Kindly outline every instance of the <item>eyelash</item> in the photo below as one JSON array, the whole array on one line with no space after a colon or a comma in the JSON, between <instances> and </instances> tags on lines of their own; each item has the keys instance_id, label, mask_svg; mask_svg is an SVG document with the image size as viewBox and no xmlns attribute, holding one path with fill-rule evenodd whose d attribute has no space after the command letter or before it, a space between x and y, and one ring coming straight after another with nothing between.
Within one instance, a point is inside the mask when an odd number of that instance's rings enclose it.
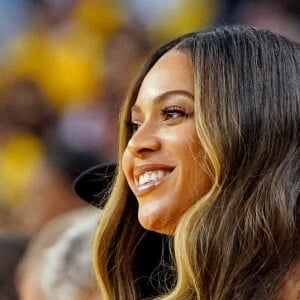
<instances>
[{"instance_id":1,"label":"eyelash","mask_svg":"<svg viewBox=\"0 0 300 300\"><path fill-rule=\"evenodd\" d=\"M188 117L189 115L186 111L186 110L179 106L169 106L162 110L161 109L161 114L164 118L164 120L176 119L177 118L184 117ZM177 116L174 116L174 114L177 114Z\"/></svg>"},{"instance_id":2,"label":"eyelash","mask_svg":"<svg viewBox=\"0 0 300 300\"><path fill-rule=\"evenodd\" d=\"M129 131L131 135L135 133L138 129L138 128L140 125L131 121L127 121L129 122L126 122L126 126Z\"/></svg>"},{"instance_id":3,"label":"eyelash","mask_svg":"<svg viewBox=\"0 0 300 300\"><path fill-rule=\"evenodd\" d=\"M180 118L184 118L188 117L192 115L191 113L186 112L186 110L179 106L168 106L160 111L160 113L163 117L164 122L165 121ZM127 124L126 125L131 134L134 134L138 129L141 124L136 123L136 122L129 121L125 123ZM177 114L175 117L174 114Z\"/></svg>"}]
</instances>

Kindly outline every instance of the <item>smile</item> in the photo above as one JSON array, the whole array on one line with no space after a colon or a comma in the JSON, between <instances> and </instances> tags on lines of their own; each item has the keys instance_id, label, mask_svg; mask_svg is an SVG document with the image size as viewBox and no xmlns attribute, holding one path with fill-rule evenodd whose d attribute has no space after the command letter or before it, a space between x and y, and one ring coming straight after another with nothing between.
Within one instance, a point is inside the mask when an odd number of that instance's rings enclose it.
<instances>
[{"instance_id":1,"label":"smile","mask_svg":"<svg viewBox=\"0 0 300 300\"><path fill-rule=\"evenodd\" d=\"M136 192L137 196L140 196L148 192L160 184L166 177L168 175L172 172L168 170L154 170L152 171L147 171L138 176L138 183L136 187Z\"/></svg>"},{"instance_id":2,"label":"smile","mask_svg":"<svg viewBox=\"0 0 300 300\"><path fill-rule=\"evenodd\" d=\"M146 172L142 174L138 177L138 182L139 186L143 185L147 183L153 182L159 180L163 178L170 173L169 171L159 170L155 171L152 171Z\"/></svg>"}]
</instances>

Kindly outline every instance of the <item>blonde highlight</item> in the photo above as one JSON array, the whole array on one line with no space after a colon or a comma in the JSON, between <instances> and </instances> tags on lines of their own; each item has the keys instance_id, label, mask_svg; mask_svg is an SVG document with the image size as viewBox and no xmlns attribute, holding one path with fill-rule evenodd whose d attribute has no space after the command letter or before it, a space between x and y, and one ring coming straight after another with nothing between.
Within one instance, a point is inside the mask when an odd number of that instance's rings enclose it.
<instances>
[{"instance_id":1,"label":"blonde highlight","mask_svg":"<svg viewBox=\"0 0 300 300\"><path fill-rule=\"evenodd\" d=\"M119 155L119 162L130 137L125 124L130 119L129 111L136 98L141 83L149 70L162 55L174 47L190 56L193 62L195 87L194 101L196 130L207 161L206 170L213 183L208 193L196 201L182 216L170 241L173 263L168 267L175 270L175 280L160 293L150 299L168 300L187 299L195 300L260 299L270 299L275 297L288 271L300 258L299 216L300 170L300 138L299 45L269 31L250 27L221 27L180 37L158 50L149 60L137 78L125 102L121 116ZM143 299L137 283L139 279L130 268L134 265L136 249L146 233L137 222L137 203L132 198L120 164L116 180L96 235L94 246L95 269L101 289L107 299Z\"/></svg>"}]
</instances>

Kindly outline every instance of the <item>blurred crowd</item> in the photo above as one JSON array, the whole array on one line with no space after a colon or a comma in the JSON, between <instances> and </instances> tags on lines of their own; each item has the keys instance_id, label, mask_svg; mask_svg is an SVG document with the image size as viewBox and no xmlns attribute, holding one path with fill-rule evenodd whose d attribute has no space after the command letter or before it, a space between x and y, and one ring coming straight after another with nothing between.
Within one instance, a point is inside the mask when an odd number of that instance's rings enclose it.
<instances>
[{"instance_id":1,"label":"blurred crowd","mask_svg":"<svg viewBox=\"0 0 300 300\"><path fill-rule=\"evenodd\" d=\"M125 96L131 80L145 58L158 45L186 32L193 31L220 24L244 24L267 28L296 40L300 40L299 22L300 2L296 0L211 0L29 0L0 0L0 205L0 300L17 299L17 290L21 300L32 299L76 299L74 292L81 296L77 299L101 299L95 293L96 282L90 280L91 258L82 256L81 262L72 257L82 253L89 254L92 234L100 214L97 209L89 208L73 193L72 182L81 172L95 164L116 160L118 117L119 107ZM71 272L75 277L73 282L59 278L52 278L56 272L72 280ZM83 222L87 214L94 215L87 218L87 226L76 224L76 217ZM34 298L33 281L40 288L39 295ZM60 255L61 265L55 263L55 248ZM72 270L71 264L82 270L81 277ZM68 254L75 244L79 250ZM95 283L82 287L78 282ZM30 290L26 299L26 288ZM33 270L32 277L27 275ZM57 271L62 266L66 269ZM58 298L59 293L65 298Z\"/></svg>"}]
</instances>

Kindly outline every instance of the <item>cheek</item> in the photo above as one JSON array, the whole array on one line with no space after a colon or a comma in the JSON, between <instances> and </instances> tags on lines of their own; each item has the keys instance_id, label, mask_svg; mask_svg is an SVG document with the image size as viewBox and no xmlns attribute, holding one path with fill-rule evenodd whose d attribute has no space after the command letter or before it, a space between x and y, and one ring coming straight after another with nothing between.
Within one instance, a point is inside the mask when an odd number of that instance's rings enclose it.
<instances>
[{"instance_id":1,"label":"cheek","mask_svg":"<svg viewBox=\"0 0 300 300\"><path fill-rule=\"evenodd\" d=\"M188 172L194 172L197 167L198 169L198 165L196 168L196 164L198 164L199 160L203 155L202 154L202 149L200 145L200 142L197 141L195 135L191 136L185 135L185 131L183 134L182 132L181 138L173 141L172 150L174 154L177 158L179 163L181 164L183 169Z\"/></svg>"},{"instance_id":2,"label":"cheek","mask_svg":"<svg viewBox=\"0 0 300 300\"><path fill-rule=\"evenodd\" d=\"M210 189L212 185L212 181L210 176L208 174L208 170L206 158L201 149L201 152L196 154L197 156L194 161L194 164L190 166L189 178L190 184L189 183L190 189L190 193L196 198L202 197L209 192Z\"/></svg>"},{"instance_id":3,"label":"cheek","mask_svg":"<svg viewBox=\"0 0 300 300\"><path fill-rule=\"evenodd\" d=\"M198 138L195 134L186 141L185 147L181 150L182 164L182 172L183 188L188 196L195 198L204 196L209 190L212 184L211 179L208 174L208 163L205 154Z\"/></svg>"}]
</instances>

